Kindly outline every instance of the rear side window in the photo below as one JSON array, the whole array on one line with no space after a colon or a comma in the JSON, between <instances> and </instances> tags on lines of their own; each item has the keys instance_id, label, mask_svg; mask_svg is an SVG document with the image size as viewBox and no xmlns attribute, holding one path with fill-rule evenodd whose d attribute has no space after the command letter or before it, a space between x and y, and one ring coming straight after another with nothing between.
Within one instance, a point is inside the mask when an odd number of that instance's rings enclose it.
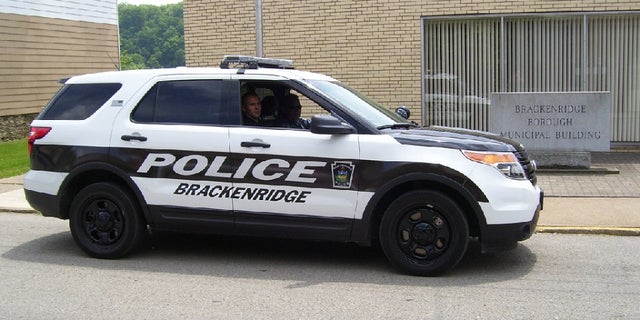
<instances>
[{"instance_id":1,"label":"rear side window","mask_svg":"<svg viewBox=\"0 0 640 320\"><path fill-rule=\"evenodd\" d=\"M188 124L222 124L227 122L228 114L225 110L225 81L219 80L181 80L160 82L153 86L138 104L131 117L133 121L141 123L165 123Z\"/></svg>"},{"instance_id":2,"label":"rear side window","mask_svg":"<svg viewBox=\"0 0 640 320\"><path fill-rule=\"evenodd\" d=\"M70 84L63 86L53 99L49 103L37 119L45 120L82 120L87 118L97 111L103 105L120 89L122 85L118 83L98 83L94 84Z\"/></svg>"}]
</instances>

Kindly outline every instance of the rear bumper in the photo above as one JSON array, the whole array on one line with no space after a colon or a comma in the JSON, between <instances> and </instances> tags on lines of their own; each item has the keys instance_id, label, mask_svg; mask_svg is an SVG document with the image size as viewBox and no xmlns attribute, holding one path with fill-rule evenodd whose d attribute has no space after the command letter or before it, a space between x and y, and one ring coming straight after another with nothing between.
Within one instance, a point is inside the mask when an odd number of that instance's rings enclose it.
<instances>
[{"instance_id":1,"label":"rear bumper","mask_svg":"<svg viewBox=\"0 0 640 320\"><path fill-rule=\"evenodd\" d=\"M31 206L33 208L44 216L61 218L62 219L68 218L60 212L60 202L58 197L54 195L34 191L25 189L25 197L27 201Z\"/></svg>"}]
</instances>

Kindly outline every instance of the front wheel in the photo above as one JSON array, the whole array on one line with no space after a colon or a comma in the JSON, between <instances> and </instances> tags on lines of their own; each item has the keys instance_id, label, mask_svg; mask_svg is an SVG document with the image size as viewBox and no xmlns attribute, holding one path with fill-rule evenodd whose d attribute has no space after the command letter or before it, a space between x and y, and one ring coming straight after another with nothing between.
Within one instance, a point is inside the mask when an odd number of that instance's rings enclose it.
<instances>
[{"instance_id":1,"label":"front wheel","mask_svg":"<svg viewBox=\"0 0 640 320\"><path fill-rule=\"evenodd\" d=\"M98 258L119 258L129 253L140 245L145 233L145 223L132 196L117 185L110 183L95 183L85 187L78 192L71 203L69 221L71 232L75 241L84 252L91 256Z\"/></svg>"},{"instance_id":2,"label":"front wheel","mask_svg":"<svg viewBox=\"0 0 640 320\"><path fill-rule=\"evenodd\" d=\"M454 200L439 192L428 190L418 190L406 193L394 200L385 213L382 219L379 232L381 246L385 254L392 265L401 271L412 275L431 276L439 274L455 266L463 257L467 247L469 235L468 223L462 211Z\"/></svg>"}]
</instances>

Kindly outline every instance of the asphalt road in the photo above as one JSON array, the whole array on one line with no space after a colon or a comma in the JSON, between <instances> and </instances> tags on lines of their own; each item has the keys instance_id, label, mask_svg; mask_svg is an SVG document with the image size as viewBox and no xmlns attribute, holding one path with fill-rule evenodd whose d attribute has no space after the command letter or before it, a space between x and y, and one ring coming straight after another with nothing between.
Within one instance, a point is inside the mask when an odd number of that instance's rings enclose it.
<instances>
[{"instance_id":1,"label":"asphalt road","mask_svg":"<svg viewBox=\"0 0 640 320\"><path fill-rule=\"evenodd\" d=\"M511 251L490 255L480 255L477 246L473 245L459 266L443 277L425 278L401 275L392 270L379 250L350 245L222 237L163 235L154 239L147 248L126 259L116 260L99 260L86 257L74 244L65 221L28 214L0 213L0 319L585 319L640 319L640 237L537 234Z\"/></svg>"}]
</instances>

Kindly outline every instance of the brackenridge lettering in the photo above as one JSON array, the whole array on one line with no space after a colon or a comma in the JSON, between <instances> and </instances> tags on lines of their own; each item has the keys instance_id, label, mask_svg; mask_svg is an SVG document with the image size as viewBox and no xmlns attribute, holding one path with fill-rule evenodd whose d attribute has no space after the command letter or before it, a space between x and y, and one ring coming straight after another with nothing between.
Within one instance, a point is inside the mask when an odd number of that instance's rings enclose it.
<instances>
[{"instance_id":1,"label":"brackenridge lettering","mask_svg":"<svg viewBox=\"0 0 640 320\"><path fill-rule=\"evenodd\" d=\"M288 191L281 189L253 188L213 185L205 185L184 183L180 183L173 193L177 195L194 196L202 196L214 198L227 198L243 200L262 201L267 201L276 202L280 201L288 203L305 203L308 195L310 195L312 191L306 191L294 190Z\"/></svg>"},{"instance_id":2,"label":"brackenridge lettering","mask_svg":"<svg viewBox=\"0 0 640 320\"><path fill-rule=\"evenodd\" d=\"M515 113L524 114L549 114L554 113L563 114L580 113L584 114L587 113L587 109L586 105L515 105Z\"/></svg>"}]
</instances>

